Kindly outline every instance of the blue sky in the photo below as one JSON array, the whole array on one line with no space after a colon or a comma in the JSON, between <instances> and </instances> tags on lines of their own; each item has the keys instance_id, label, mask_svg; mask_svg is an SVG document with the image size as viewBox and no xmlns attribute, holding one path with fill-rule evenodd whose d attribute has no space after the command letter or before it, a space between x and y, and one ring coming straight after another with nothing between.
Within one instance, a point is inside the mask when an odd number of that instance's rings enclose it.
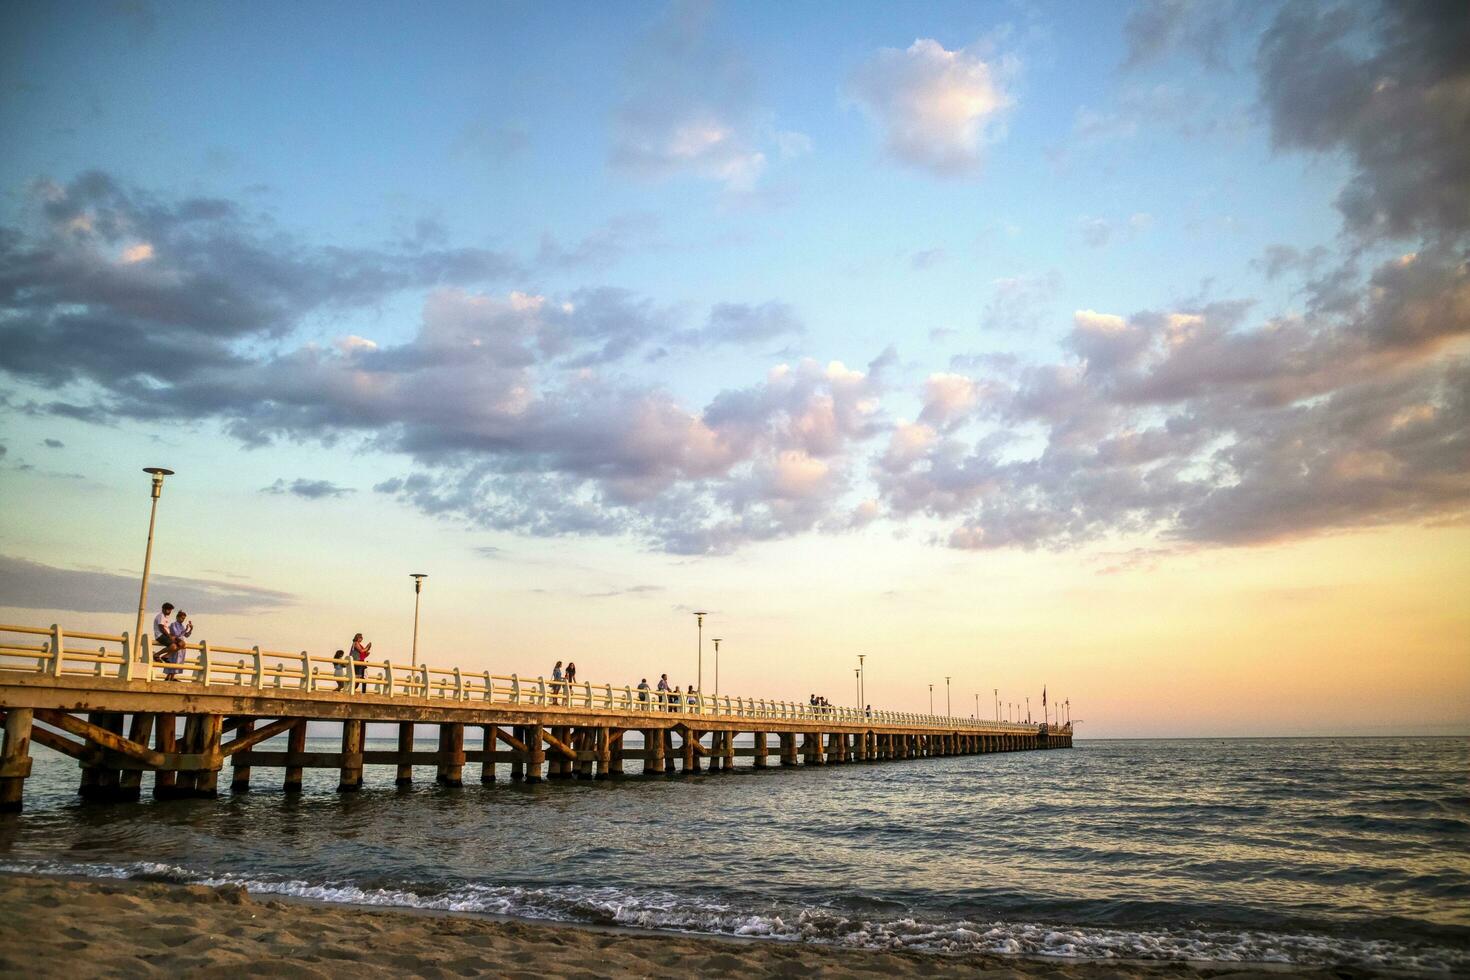
<instances>
[{"instance_id":1,"label":"blue sky","mask_svg":"<svg viewBox=\"0 0 1470 980\"><path fill-rule=\"evenodd\" d=\"M301 632L325 616L375 616L405 560L478 585L447 593L449 647L493 629L535 657L559 601L624 595L606 623L629 670L672 615L728 594L773 664L800 614L751 585L790 580L839 619L911 596L871 626L931 650L935 671L961 656L973 584L1016 581L1007 633L1064 650L1067 669L1108 671L1092 640L1036 634L1106 576L1188 575L1238 564L1264 589L1312 549L1413 534L1422 563L1383 583L1382 595L1418 595L1462 539L1470 485L1465 446L1467 169L1463 14L1453 6L1166 3L1123 4L317 4L19 3L0 5L0 342L0 480L13 500L2 527L10 578L56 570L55 607L11 595L12 616L102 614L97 598L67 597L66 570L129 574L136 561L136 468L162 458L179 470L169 570L233 588L231 631ZM1466 640L1464 619L1428 627L1415 654L1435 665ZM1306 645L1317 652L1352 619L1324 599ZM1239 587L1230 573L1200 595L1207 605ZM1464 674L1435 676L1466 709ZM792 683L817 684L825 667L802 665ZM930 639L914 623L948 623Z\"/></svg>"}]
</instances>

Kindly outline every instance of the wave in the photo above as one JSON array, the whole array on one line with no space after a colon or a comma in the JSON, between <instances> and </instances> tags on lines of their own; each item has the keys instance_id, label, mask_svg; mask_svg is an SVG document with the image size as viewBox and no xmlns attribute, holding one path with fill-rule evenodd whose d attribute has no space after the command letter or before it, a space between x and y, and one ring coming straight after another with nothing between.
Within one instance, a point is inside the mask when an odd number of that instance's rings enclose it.
<instances>
[{"instance_id":1,"label":"wave","mask_svg":"<svg viewBox=\"0 0 1470 980\"><path fill-rule=\"evenodd\" d=\"M842 947L944 953L973 953L1100 960L1158 960L1361 967L1464 975L1470 968L1470 950L1351 937L1244 930L1096 928L1028 922L954 920L936 921L902 914L884 918L853 915L827 907L743 909L712 896L693 896L666 891L568 885L530 887L469 882L446 888L421 891L404 887L369 887L351 882L306 880L209 873L157 862L114 864L47 862L0 862L0 873L43 874L241 886L254 893L336 904L477 913L533 920L580 923L822 944Z\"/></svg>"}]
</instances>

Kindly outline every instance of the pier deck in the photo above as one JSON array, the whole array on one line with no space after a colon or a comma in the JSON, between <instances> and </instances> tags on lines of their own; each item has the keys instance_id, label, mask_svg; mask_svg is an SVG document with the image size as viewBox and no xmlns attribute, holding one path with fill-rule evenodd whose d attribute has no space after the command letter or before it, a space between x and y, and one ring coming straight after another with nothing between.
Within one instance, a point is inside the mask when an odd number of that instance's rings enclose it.
<instances>
[{"instance_id":1,"label":"pier deck","mask_svg":"<svg viewBox=\"0 0 1470 980\"><path fill-rule=\"evenodd\" d=\"M878 761L1072 747L1072 728L811 705L780 700L646 691L434 667L366 662L361 677L338 661L310 655L192 645L178 665L142 660L127 636L0 625L0 709L5 720L0 756L0 810L21 809L32 741L79 760L80 794L95 801L138 800L144 773L152 773L154 797L215 796L224 763L230 762L232 791L248 791L255 769L282 769L284 789L299 792L304 768L336 769L341 792L360 790L366 765L394 766L397 785L412 783L414 766L434 765L440 785L462 786L466 764L478 764L481 783L496 782L505 766L511 781L622 776L627 761L640 762L645 775L732 771L743 758L754 768ZM307 722L340 723L340 752L306 752ZM365 750L367 725L394 725L397 749ZM417 725L437 726L437 746L423 751L414 745ZM481 733L482 748L465 748L466 729ZM259 748L282 734L288 739L285 751ZM624 745L629 732L640 733L642 747ZM749 734L751 746L736 746L736 736Z\"/></svg>"}]
</instances>

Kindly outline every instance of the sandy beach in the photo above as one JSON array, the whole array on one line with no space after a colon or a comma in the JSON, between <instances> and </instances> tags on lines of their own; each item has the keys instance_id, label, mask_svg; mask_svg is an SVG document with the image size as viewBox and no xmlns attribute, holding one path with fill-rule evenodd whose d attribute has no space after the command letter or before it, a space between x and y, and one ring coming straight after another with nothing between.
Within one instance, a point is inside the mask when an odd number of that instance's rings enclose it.
<instances>
[{"instance_id":1,"label":"sandy beach","mask_svg":"<svg viewBox=\"0 0 1470 980\"><path fill-rule=\"evenodd\" d=\"M1368 976L1362 971L1294 971L1232 964L1102 963L851 950L785 942L732 940L676 934L658 935L592 927L499 920L479 916L374 909L255 898L241 888L13 875L0 877L0 975L39 977L116 976L235 976L243 974L300 977L376 976L639 977L739 976L748 977L840 977L933 976L1041 977L1069 980L1127 977Z\"/></svg>"}]
</instances>

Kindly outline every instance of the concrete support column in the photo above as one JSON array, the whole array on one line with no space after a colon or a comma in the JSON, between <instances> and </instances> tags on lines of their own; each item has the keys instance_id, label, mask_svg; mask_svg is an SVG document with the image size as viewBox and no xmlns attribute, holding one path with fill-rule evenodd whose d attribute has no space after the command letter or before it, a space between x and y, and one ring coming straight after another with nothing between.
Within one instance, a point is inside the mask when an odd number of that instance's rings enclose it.
<instances>
[{"instance_id":1,"label":"concrete support column","mask_svg":"<svg viewBox=\"0 0 1470 980\"><path fill-rule=\"evenodd\" d=\"M222 739L223 717L219 715L206 715L201 719L198 750L207 768L199 770L195 781L194 792L195 797L212 798L217 796L218 775L222 764L220 749Z\"/></svg>"},{"instance_id":2,"label":"concrete support column","mask_svg":"<svg viewBox=\"0 0 1470 980\"><path fill-rule=\"evenodd\" d=\"M23 806L24 784L31 771L32 761L29 754L29 748L33 723L33 708L9 708L6 713L4 728L3 745L0 749L0 812L20 812Z\"/></svg>"},{"instance_id":3,"label":"concrete support column","mask_svg":"<svg viewBox=\"0 0 1470 980\"><path fill-rule=\"evenodd\" d=\"M362 783L363 722L355 720L343 721L341 745L341 762L338 791L345 793L360 791Z\"/></svg>"},{"instance_id":4,"label":"concrete support column","mask_svg":"<svg viewBox=\"0 0 1470 980\"><path fill-rule=\"evenodd\" d=\"M162 753L172 753L177 751L177 720L174 714L159 714L155 720L155 732L154 741L156 750ZM161 800L171 799L175 794L177 786L177 772L173 770L159 770L154 777L154 798Z\"/></svg>"},{"instance_id":5,"label":"concrete support column","mask_svg":"<svg viewBox=\"0 0 1470 980\"><path fill-rule=\"evenodd\" d=\"M684 732L683 755L683 771L685 775L701 771L700 757L695 747L698 743L700 737L699 733L686 728Z\"/></svg>"},{"instance_id":6,"label":"concrete support column","mask_svg":"<svg viewBox=\"0 0 1470 980\"><path fill-rule=\"evenodd\" d=\"M779 734L780 748L780 764L784 767L794 767L797 763L797 746L795 733L785 732Z\"/></svg>"},{"instance_id":7,"label":"concrete support column","mask_svg":"<svg viewBox=\"0 0 1470 980\"><path fill-rule=\"evenodd\" d=\"M621 729L611 729L608 735L608 763L607 776L617 778L624 775L625 754L624 745L627 730Z\"/></svg>"},{"instance_id":8,"label":"concrete support column","mask_svg":"<svg viewBox=\"0 0 1470 980\"><path fill-rule=\"evenodd\" d=\"M236 762L232 762L232 770L231 789L232 793L247 793L250 787L251 770L249 766L242 766ZM247 736L254 731L255 723L254 719L245 719L236 730L236 738ZM126 773L123 778L126 782Z\"/></svg>"},{"instance_id":9,"label":"concrete support column","mask_svg":"<svg viewBox=\"0 0 1470 980\"><path fill-rule=\"evenodd\" d=\"M300 754L305 752L307 732L307 723L304 719L295 722L289 730L288 739L288 755ZM303 779L303 768L298 765L294 766L288 765L285 770L283 789L287 792L292 793L301 791Z\"/></svg>"},{"instance_id":10,"label":"concrete support column","mask_svg":"<svg viewBox=\"0 0 1470 980\"><path fill-rule=\"evenodd\" d=\"M526 779L527 783L538 783L542 781L542 768L545 761L545 752L542 735L542 727L538 723L526 727L526 735L524 743L527 747Z\"/></svg>"},{"instance_id":11,"label":"concrete support column","mask_svg":"<svg viewBox=\"0 0 1470 980\"><path fill-rule=\"evenodd\" d=\"M130 721L128 737L130 741L145 747L149 744L155 719L152 713L135 713ZM130 802L140 800L143 769L128 769L120 773L118 799ZM247 788L248 788L249 770L247 767L244 771Z\"/></svg>"},{"instance_id":12,"label":"concrete support column","mask_svg":"<svg viewBox=\"0 0 1470 980\"><path fill-rule=\"evenodd\" d=\"M525 758L519 754L512 760L510 776L512 782L522 782L525 778ZM524 726L512 726L512 736L523 745L528 745L528 729Z\"/></svg>"},{"instance_id":13,"label":"concrete support column","mask_svg":"<svg viewBox=\"0 0 1470 980\"><path fill-rule=\"evenodd\" d=\"M495 753L498 747L497 726L491 725L482 726L482 750L486 753L482 764L480 781L482 785L488 785L496 782L497 773L496 772Z\"/></svg>"},{"instance_id":14,"label":"concrete support column","mask_svg":"<svg viewBox=\"0 0 1470 980\"><path fill-rule=\"evenodd\" d=\"M460 723L442 723L440 727L440 742L436 781L439 785L449 788L459 788L463 786L464 744L464 725Z\"/></svg>"},{"instance_id":15,"label":"concrete support column","mask_svg":"<svg viewBox=\"0 0 1470 980\"><path fill-rule=\"evenodd\" d=\"M398 759L395 774L395 787L410 787L413 782L413 767L411 761L411 754L414 750L415 732L414 723L405 721L398 724L397 743L397 753Z\"/></svg>"},{"instance_id":16,"label":"concrete support column","mask_svg":"<svg viewBox=\"0 0 1470 980\"><path fill-rule=\"evenodd\" d=\"M766 769L768 765L767 746L767 737L765 732L754 732L753 737L754 745L753 768Z\"/></svg>"}]
</instances>

